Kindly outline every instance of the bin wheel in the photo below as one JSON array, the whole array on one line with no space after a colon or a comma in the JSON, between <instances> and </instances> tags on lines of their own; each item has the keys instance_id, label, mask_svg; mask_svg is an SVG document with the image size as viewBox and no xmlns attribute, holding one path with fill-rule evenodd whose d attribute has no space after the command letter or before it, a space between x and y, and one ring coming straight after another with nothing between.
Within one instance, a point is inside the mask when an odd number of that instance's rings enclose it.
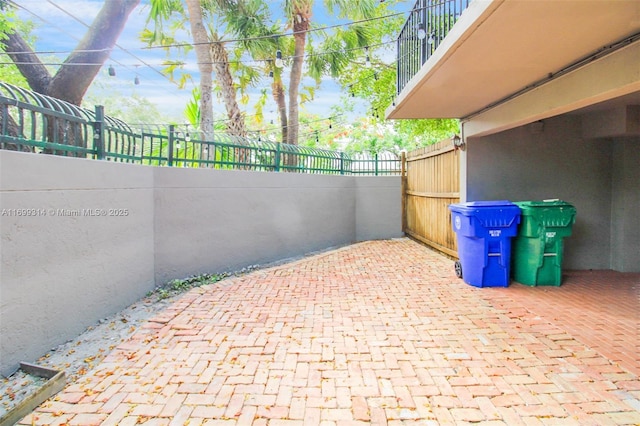
<instances>
[{"instance_id":1,"label":"bin wheel","mask_svg":"<svg viewBox=\"0 0 640 426\"><path fill-rule=\"evenodd\" d=\"M455 269L456 276L459 278L462 278L462 266L460 261L456 261L454 265Z\"/></svg>"}]
</instances>

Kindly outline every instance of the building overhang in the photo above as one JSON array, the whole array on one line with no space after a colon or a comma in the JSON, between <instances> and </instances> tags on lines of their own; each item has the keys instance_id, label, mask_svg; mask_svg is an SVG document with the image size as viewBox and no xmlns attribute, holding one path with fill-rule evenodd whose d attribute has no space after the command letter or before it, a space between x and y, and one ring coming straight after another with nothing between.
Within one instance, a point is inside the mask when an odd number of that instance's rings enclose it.
<instances>
[{"instance_id":1,"label":"building overhang","mask_svg":"<svg viewBox=\"0 0 640 426\"><path fill-rule=\"evenodd\" d=\"M539 87L565 73L568 67L604 54L619 43L640 33L640 1L634 0L605 1L601 0L548 0L526 1L502 0L474 0L467 8L433 54L403 89L387 112L387 117L391 119L440 118L463 118L478 114L532 89ZM640 58L635 75L640 71ZM600 101L605 99L593 96Z\"/></svg>"}]
</instances>

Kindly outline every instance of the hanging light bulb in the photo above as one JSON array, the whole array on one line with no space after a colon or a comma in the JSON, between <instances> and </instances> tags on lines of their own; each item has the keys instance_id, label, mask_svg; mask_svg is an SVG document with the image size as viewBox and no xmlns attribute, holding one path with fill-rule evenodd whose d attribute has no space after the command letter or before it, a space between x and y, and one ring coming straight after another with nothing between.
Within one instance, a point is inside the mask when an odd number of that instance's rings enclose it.
<instances>
[{"instance_id":1,"label":"hanging light bulb","mask_svg":"<svg viewBox=\"0 0 640 426\"><path fill-rule=\"evenodd\" d=\"M282 57L282 53L280 49L279 48L276 52L275 66L278 68L282 68L284 65Z\"/></svg>"},{"instance_id":2,"label":"hanging light bulb","mask_svg":"<svg viewBox=\"0 0 640 426\"><path fill-rule=\"evenodd\" d=\"M422 23L421 21L418 27L417 32L418 39L423 40L426 38L427 34L423 21Z\"/></svg>"},{"instance_id":3,"label":"hanging light bulb","mask_svg":"<svg viewBox=\"0 0 640 426\"><path fill-rule=\"evenodd\" d=\"M137 75L134 79L134 83L135 85L139 85L140 84L140 80L138 76Z\"/></svg>"},{"instance_id":4,"label":"hanging light bulb","mask_svg":"<svg viewBox=\"0 0 640 426\"><path fill-rule=\"evenodd\" d=\"M274 77L274 72L272 71L269 72L269 76L270 78Z\"/></svg>"},{"instance_id":5,"label":"hanging light bulb","mask_svg":"<svg viewBox=\"0 0 640 426\"><path fill-rule=\"evenodd\" d=\"M433 44L435 40L434 41L434 37L433 33L430 33L428 38L427 41L428 44Z\"/></svg>"},{"instance_id":6,"label":"hanging light bulb","mask_svg":"<svg viewBox=\"0 0 640 426\"><path fill-rule=\"evenodd\" d=\"M116 76L116 71L112 64L110 65L108 69L108 75L112 77Z\"/></svg>"},{"instance_id":7,"label":"hanging light bulb","mask_svg":"<svg viewBox=\"0 0 640 426\"><path fill-rule=\"evenodd\" d=\"M371 66L371 60L369 54L369 46L365 47L366 56L365 63L365 67L370 68Z\"/></svg>"},{"instance_id":8,"label":"hanging light bulb","mask_svg":"<svg viewBox=\"0 0 640 426\"><path fill-rule=\"evenodd\" d=\"M190 134L188 128L189 128L189 124L186 124L185 136L185 140L186 142L190 142L191 140Z\"/></svg>"},{"instance_id":9,"label":"hanging light bulb","mask_svg":"<svg viewBox=\"0 0 640 426\"><path fill-rule=\"evenodd\" d=\"M178 150L181 149L181 145L179 139L176 144L176 147Z\"/></svg>"}]
</instances>

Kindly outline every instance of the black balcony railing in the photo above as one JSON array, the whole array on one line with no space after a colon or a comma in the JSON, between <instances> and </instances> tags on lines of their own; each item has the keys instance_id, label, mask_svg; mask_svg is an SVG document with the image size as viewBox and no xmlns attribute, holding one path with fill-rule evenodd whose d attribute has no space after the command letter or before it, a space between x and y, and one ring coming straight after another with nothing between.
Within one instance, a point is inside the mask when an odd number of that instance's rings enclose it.
<instances>
[{"instance_id":1,"label":"black balcony railing","mask_svg":"<svg viewBox=\"0 0 640 426\"><path fill-rule=\"evenodd\" d=\"M397 93L399 94L414 75L416 75L422 66L432 55L472 0L417 0L406 22L399 35L397 42Z\"/></svg>"}]
</instances>

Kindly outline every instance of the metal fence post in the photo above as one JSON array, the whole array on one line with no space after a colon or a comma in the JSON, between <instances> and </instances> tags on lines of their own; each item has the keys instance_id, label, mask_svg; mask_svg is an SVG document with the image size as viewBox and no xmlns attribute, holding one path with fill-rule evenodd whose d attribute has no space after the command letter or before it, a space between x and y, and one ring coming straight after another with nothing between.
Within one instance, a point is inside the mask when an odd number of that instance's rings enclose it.
<instances>
[{"instance_id":1,"label":"metal fence post","mask_svg":"<svg viewBox=\"0 0 640 426\"><path fill-rule=\"evenodd\" d=\"M280 171L281 151L281 143L279 142L276 143L275 160L274 169L277 173L278 172Z\"/></svg>"},{"instance_id":2,"label":"metal fence post","mask_svg":"<svg viewBox=\"0 0 640 426\"><path fill-rule=\"evenodd\" d=\"M104 137L104 106L100 105L95 105L95 114L96 120L93 124L94 128L93 143L93 149L96 154L97 160L103 160L105 156Z\"/></svg>"},{"instance_id":3,"label":"metal fence post","mask_svg":"<svg viewBox=\"0 0 640 426\"><path fill-rule=\"evenodd\" d=\"M343 175L344 175L345 172L344 167L344 152L340 152L340 174Z\"/></svg>"},{"instance_id":4,"label":"metal fence post","mask_svg":"<svg viewBox=\"0 0 640 426\"><path fill-rule=\"evenodd\" d=\"M169 124L168 143L168 147L167 164L169 167L173 166L173 153L174 141L175 129L175 125L171 124L170 126Z\"/></svg>"},{"instance_id":5,"label":"metal fence post","mask_svg":"<svg viewBox=\"0 0 640 426\"><path fill-rule=\"evenodd\" d=\"M378 154L377 152L374 156L375 162L375 176L378 176L379 173Z\"/></svg>"}]
</instances>

